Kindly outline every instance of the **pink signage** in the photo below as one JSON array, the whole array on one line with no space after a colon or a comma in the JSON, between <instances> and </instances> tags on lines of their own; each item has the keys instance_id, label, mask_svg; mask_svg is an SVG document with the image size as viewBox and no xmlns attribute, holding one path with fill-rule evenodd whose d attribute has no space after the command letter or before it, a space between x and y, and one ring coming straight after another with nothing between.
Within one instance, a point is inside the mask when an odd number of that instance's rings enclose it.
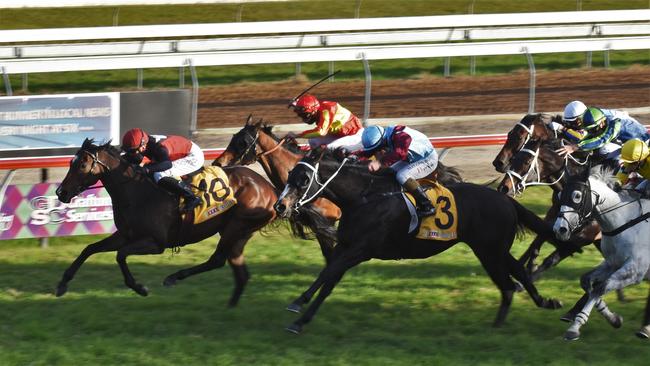
<instances>
[{"instance_id":1,"label":"pink signage","mask_svg":"<svg viewBox=\"0 0 650 366\"><path fill-rule=\"evenodd\" d=\"M85 191L76 197L68 204L61 203L57 198L55 192L58 184L47 183L32 185L9 185L0 206L0 240L8 239L97 234L111 233L116 230L114 224L110 195L102 188L92 188Z\"/></svg>"}]
</instances>

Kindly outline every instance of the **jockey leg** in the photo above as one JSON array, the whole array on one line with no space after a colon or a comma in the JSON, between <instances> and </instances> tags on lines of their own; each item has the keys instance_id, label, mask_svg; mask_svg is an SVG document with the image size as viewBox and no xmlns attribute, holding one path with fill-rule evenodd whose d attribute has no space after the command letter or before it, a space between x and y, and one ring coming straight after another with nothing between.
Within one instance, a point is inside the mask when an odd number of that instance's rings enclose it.
<instances>
[{"instance_id":1,"label":"jockey leg","mask_svg":"<svg viewBox=\"0 0 650 366\"><path fill-rule=\"evenodd\" d=\"M412 178L408 178L404 183L403 186L407 191L413 195L416 201L418 216L423 217L430 216L435 214L436 210L432 203L427 196L424 190L416 180Z\"/></svg>"},{"instance_id":2,"label":"jockey leg","mask_svg":"<svg viewBox=\"0 0 650 366\"><path fill-rule=\"evenodd\" d=\"M184 182L178 180L172 177L162 177L158 182L159 185L166 190L172 193L180 196L184 198L185 204L183 210L186 211L190 211L202 203L202 198L195 196L191 189L190 185Z\"/></svg>"}]
</instances>

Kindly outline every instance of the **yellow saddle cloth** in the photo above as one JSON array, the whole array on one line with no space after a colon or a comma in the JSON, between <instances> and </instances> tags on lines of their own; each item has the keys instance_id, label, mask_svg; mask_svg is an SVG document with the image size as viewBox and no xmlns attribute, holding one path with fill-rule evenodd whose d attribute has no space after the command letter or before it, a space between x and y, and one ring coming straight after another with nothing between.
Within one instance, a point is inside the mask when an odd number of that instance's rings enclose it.
<instances>
[{"instance_id":1,"label":"yellow saddle cloth","mask_svg":"<svg viewBox=\"0 0 650 366\"><path fill-rule=\"evenodd\" d=\"M448 241L457 239L457 220L458 222L457 208L453 194L450 190L437 183L433 183L430 188L426 191L427 195L431 201L435 203L436 211L435 215L422 218L416 237L422 239L444 241ZM411 194L404 192L409 199L415 206L415 200Z\"/></svg>"},{"instance_id":2,"label":"yellow saddle cloth","mask_svg":"<svg viewBox=\"0 0 650 366\"><path fill-rule=\"evenodd\" d=\"M226 211L234 206L237 202L233 190L229 185L229 181L228 177L220 167L214 166L210 166L204 168L201 172L193 176L191 181L192 189L195 195L202 198L202 203L194 209L194 224L199 224L212 218ZM181 207L185 203L181 201Z\"/></svg>"}]
</instances>

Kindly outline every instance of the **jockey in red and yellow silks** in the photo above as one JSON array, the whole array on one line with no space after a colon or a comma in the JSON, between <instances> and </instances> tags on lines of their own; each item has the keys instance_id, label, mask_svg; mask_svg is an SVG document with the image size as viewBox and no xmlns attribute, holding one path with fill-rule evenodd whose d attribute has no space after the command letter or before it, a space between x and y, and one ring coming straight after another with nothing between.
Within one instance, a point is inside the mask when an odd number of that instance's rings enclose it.
<instances>
[{"instance_id":1,"label":"jockey in red and yellow silks","mask_svg":"<svg viewBox=\"0 0 650 366\"><path fill-rule=\"evenodd\" d=\"M347 109L336 102L330 101L320 101L314 96L309 94L305 94L293 102L291 105L298 116L307 124L317 124L314 128L295 134L287 134L291 137L309 138L309 145L313 148L317 146L324 145L331 149L342 147L350 151L354 151L362 148L361 139L361 135L363 127L359 119Z\"/></svg>"}]
</instances>

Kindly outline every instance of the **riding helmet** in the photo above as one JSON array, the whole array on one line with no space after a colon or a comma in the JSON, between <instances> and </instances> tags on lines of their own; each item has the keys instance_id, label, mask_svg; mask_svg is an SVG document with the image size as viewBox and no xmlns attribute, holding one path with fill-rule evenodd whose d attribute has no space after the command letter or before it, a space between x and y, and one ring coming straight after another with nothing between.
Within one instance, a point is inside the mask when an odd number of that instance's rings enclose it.
<instances>
[{"instance_id":1,"label":"riding helmet","mask_svg":"<svg viewBox=\"0 0 650 366\"><path fill-rule=\"evenodd\" d=\"M581 118L587 109L584 103L580 101L573 101L566 105L564 110L563 117L563 122L574 122L578 119Z\"/></svg>"},{"instance_id":2,"label":"riding helmet","mask_svg":"<svg viewBox=\"0 0 650 366\"><path fill-rule=\"evenodd\" d=\"M620 160L625 163L635 163L646 159L650 155L650 151L647 145L644 141L635 138L627 141L623 145L621 149L621 153Z\"/></svg>"},{"instance_id":3,"label":"riding helmet","mask_svg":"<svg viewBox=\"0 0 650 366\"><path fill-rule=\"evenodd\" d=\"M310 114L317 112L320 105L319 100L314 96L310 94L304 94L293 102L291 105L298 112L304 112Z\"/></svg>"},{"instance_id":4,"label":"riding helmet","mask_svg":"<svg viewBox=\"0 0 650 366\"><path fill-rule=\"evenodd\" d=\"M385 131L383 127L374 125L366 127L363 131L362 136L362 141L363 147L365 151L370 151L375 149L381 145L383 141Z\"/></svg>"},{"instance_id":5,"label":"riding helmet","mask_svg":"<svg viewBox=\"0 0 650 366\"><path fill-rule=\"evenodd\" d=\"M124 135L122 139L122 150L127 152L139 148L140 146L144 146L148 143L149 137L142 129L138 128L134 128L127 131Z\"/></svg>"},{"instance_id":6,"label":"riding helmet","mask_svg":"<svg viewBox=\"0 0 650 366\"><path fill-rule=\"evenodd\" d=\"M583 128L586 130L591 130L599 127L600 123L606 119L606 117L603 112L599 109L594 107L589 107L584 114L583 119Z\"/></svg>"}]
</instances>

